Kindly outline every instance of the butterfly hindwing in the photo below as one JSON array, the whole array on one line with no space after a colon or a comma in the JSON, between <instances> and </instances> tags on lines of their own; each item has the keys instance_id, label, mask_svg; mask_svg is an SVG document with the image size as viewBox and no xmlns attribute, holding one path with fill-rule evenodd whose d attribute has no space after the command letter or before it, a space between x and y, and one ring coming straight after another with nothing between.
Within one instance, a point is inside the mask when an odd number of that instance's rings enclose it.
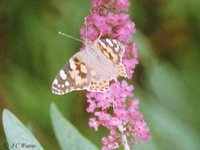
<instances>
[{"instance_id":1,"label":"butterfly hindwing","mask_svg":"<svg viewBox=\"0 0 200 150\"><path fill-rule=\"evenodd\" d=\"M92 78L91 81L89 88L90 91L99 92L104 92L109 90L109 80L98 78L99 79Z\"/></svg>"},{"instance_id":2,"label":"butterfly hindwing","mask_svg":"<svg viewBox=\"0 0 200 150\"><path fill-rule=\"evenodd\" d=\"M71 91L76 90L81 90L86 89L88 88L90 83L89 81L90 79L89 69L86 65L82 59L82 55L84 55L84 51L80 51L72 57L69 61L60 71L54 81L52 85L52 91L53 93L58 95L62 95Z\"/></svg>"}]
</instances>

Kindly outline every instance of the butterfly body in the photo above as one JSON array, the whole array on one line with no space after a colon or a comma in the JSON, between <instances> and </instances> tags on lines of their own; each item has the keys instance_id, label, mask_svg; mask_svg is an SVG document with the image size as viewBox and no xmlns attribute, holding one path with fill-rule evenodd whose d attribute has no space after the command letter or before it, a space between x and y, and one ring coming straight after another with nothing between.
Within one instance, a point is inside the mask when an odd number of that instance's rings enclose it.
<instances>
[{"instance_id":1,"label":"butterfly body","mask_svg":"<svg viewBox=\"0 0 200 150\"><path fill-rule=\"evenodd\" d=\"M117 80L117 76L122 76L126 77L126 73L124 67L122 63L122 56L124 52L124 48L122 44L118 41L113 39L98 39L93 42L86 42L85 46L85 50L80 51L70 58L69 62L65 64L63 68L62 68L54 81L52 85L52 92L58 95L62 95L71 91L76 90L81 90L85 89L89 91L102 92L109 90L109 82L112 80Z\"/></svg>"}]
</instances>

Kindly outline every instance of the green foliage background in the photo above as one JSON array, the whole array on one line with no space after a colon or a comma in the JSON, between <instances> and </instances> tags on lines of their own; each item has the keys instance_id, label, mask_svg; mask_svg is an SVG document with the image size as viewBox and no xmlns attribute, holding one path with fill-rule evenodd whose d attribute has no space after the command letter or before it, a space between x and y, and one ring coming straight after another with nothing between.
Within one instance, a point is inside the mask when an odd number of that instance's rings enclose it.
<instances>
[{"instance_id":1,"label":"green foliage background","mask_svg":"<svg viewBox=\"0 0 200 150\"><path fill-rule=\"evenodd\" d=\"M50 119L49 111L51 102L55 102L58 107L64 115L82 134L99 147L101 147L101 137L107 134L107 131L101 128L99 132L94 132L88 125L89 114L85 111L87 105L85 100L85 91L73 92L63 96L56 96L51 94L51 84L55 76L64 64L80 47L81 43L58 35L58 30L79 38L79 31L83 23L84 17L89 14L90 0L60 0L56 1L50 0L33 1L19 0L0 0L0 113L5 107L10 110L31 130L42 146L46 149L51 150L60 149L54 134L52 125ZM135 96L140 99L140 109L143 113L145 119L148 123L153 137L150 142L138 144L135 148L137 150L196 150L199 148L200 134L200 121L199 117L200 113L200 53L200 10L199 12L200 1L196 0L171 0L167 1L161 0L131 0L132 3L130 11L131 17L136 24L137 32L133 38L138 47L140 63L136 68L135 73L131 82L135 87ZM0 119L0 150L6 141L2 126L2 119Z\"/></svg>"}]
</instances>

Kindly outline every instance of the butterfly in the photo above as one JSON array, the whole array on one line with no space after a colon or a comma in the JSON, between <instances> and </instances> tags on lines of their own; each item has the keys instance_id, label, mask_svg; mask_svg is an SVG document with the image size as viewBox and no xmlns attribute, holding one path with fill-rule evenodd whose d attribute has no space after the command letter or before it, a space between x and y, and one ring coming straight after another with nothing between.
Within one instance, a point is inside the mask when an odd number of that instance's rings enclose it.
<instances>
[{"instance_id":1,"label":"butterfly","mask_svg":"<svg viewBox=\"0 0 200 150\"><path fill-rule=\"evenodd\" d=\"M125 49L122 43L115 39L111 39L107 38L103 39L98 38L93 42L85 42L85 49L76 53L76 54L69 59L69 60L60 71L56 77L52 84L52 93L58 95L62 95L69 92L76 90L83 90L85 89L89 91L96 92L104 92L109 90L109 86L111 79L116 81L118 76L127 77L124 65L122 63L122 57L124 53Z\"/></svg>"}]
</instances>

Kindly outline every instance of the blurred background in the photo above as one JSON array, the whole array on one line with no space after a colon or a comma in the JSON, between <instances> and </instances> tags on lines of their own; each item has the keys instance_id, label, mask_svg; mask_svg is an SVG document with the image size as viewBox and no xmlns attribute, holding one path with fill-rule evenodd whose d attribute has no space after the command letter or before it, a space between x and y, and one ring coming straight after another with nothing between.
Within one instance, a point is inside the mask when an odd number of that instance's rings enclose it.
<instances>
[{"instance_id":1,"label":"blurred background","mask_svg":"<svg viewBox=\"0 0 200 150\"><path fill-rule=\"evenodd\" d=\"M85 110L87 105L85 95L85 91L73 92L63 96L56 96L51 94L51 83L59 70L73 54L79 50L81 43L58 35L58 30L79 38L79 31L83 24L84 17L89 14L90 1L74 0L59 0L55 1L51 0L30 1L22 0L0 0L0 114L4 108L7 108L10 110L30 129L41 144L45 149L52 150L60 149L54 134L50 119L49 110L50 104L54 101L64 116L86 137L100 148L101 146L101 136L107 135L107 131L102 128L97 132L88 127L88 119L90 116ZM200 0L131 0L132 4L130 10L131 19L136 23L137 33L133 36L133 41L137 43L138 48L140 64L136 67L134 76L130 83L134 85L135 89L135 97L140 98L140 109L151 130L152 138L148 143L141 143L135 147L135 150L195 150L199 149L200 141L200 55ZM2 120L0 115L0 150L6 141L2 125Z\"/></svg>"}]
</instances>

